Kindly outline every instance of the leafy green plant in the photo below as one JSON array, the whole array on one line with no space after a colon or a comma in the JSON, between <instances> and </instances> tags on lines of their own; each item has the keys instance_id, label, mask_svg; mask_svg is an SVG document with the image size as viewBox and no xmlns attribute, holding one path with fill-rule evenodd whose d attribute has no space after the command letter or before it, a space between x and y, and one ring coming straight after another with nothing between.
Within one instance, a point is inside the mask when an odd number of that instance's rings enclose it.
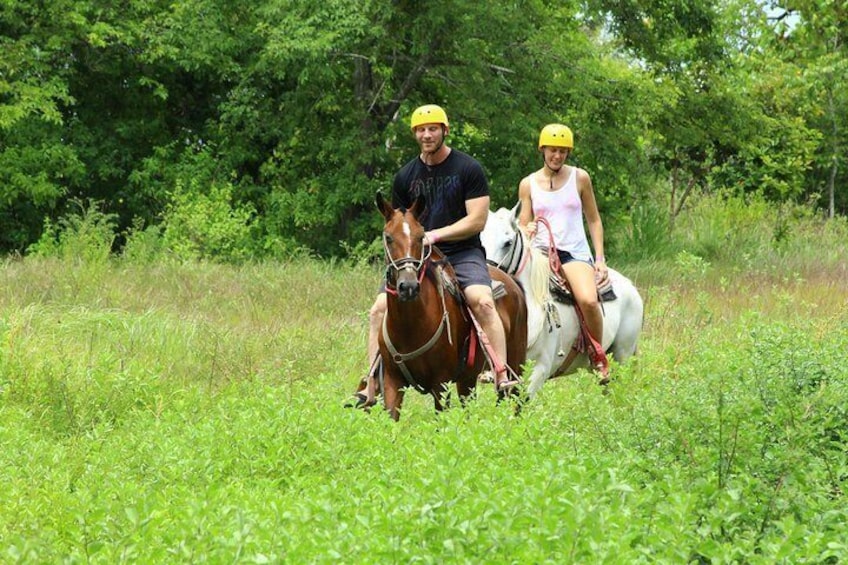
<instances>
[{"instance_id":1,"label":"leafy green plant","mask_svg":"<svg viewBox=\"0 0 848 565\"><path fill-rule=\"evenodd\" d=\"M117 223L117 215L103 212L100 208L102 203L91 200L87 202L76 200L71 203L76 210L67 214L54 223L48 219L45 220L44 232L39 240L29 248L29 252L37 256L52 257L89 264L98 264L106 262L109 258L116 235Z\"/></svg>"},{"instance_id":2,"label":"leafy green plant","mask_svg":"<svg viewBox=\"0 0 848 565\"><path fill-rule=\"evenodd\" d=\"M0 562L82 562L391 563L752 562L840 562L848 558L845 535L846 441L848 310L835 276L815 277L822 266L796 262L798 277L787 277L756 261L743 278L735 276L740 264L709 260L691 254L621 265L622 272L636 272L646 303L646 322L637 357L613 368L613 382L602 392L588 371L552 380L517 414L483 384L466 407L435 414L430 399L408 390L402 420L394 423L378 406L368 414L340 407L363 372L368 311L382 268L363 261L323 261L305 256L282 262L106 261L97 268L49 256L7 259L0 268L0 443L16 448L0 450L5 488L0 489ZM806 240L793 229L791 243L805 255L820 251L822 235L842 230L796 220L816 235ZM845 272L845 241L833 241L832 276Z\"/></svg>"},{"instance_id":3,"label":"leafy green plant","mask_svg":"<svg viewBox=\"0 0 848 565\"><path fill-rule=\"evenodd\" d=\"M667 210L657 204L653 198L641 200L633 207L629 217L630 225L625 238L613 238L613 241L623 239L625 243L624 247L621 251L624 259L633 262L643 259L668 257L673 252L674 244L672 240Z\"/></svg>"},{"instance_id":4,"label":"leafy green plant","mask_svg":"<svg viewBox=\"0 0 848 565\"><path fill-rule=\"evenodd\" d=\"M205 190L192 181L187 185L178 181L173 191L163 219L163 232L164 244L175 257L185 260L202 259L217 261L243 261L254 254L254 245L251 234L255 211L252 206L235 204L233 200L233 189L231 185L213 185Z\"/></svg>"},{"instance_id":5,"label":"leafy green plant","mask_svg":"<svg viewBox=\"0 0 848 565\"><path fill-rule=\"evenodd\" d=\"M144 264L150 264L159 259L164 259L165 253L165 245L161 230L159 226L150 226L144 227L142 221L137 217L133 223L132 227L127 231L124 245L120 256L126 261Z\"/></svg>"}]
</instances>

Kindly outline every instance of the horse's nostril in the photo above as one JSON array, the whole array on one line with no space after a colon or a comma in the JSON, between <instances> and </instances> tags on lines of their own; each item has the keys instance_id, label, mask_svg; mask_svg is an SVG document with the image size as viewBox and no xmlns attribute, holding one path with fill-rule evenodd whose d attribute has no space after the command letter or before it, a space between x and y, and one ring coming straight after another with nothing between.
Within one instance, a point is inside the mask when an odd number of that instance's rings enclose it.
<instances>
[{"instance_id":1,"label":"horse's nostril","mask_svg":"<svg viewBox=\"0 0 848 565\"><path fill-rule=\"evenodd\" d=\"M398 293L402 300L407 300L412 299L416 297L418 293L419 286L416 281L403 281L398 284Z\"/></svg>"}]
</instances>

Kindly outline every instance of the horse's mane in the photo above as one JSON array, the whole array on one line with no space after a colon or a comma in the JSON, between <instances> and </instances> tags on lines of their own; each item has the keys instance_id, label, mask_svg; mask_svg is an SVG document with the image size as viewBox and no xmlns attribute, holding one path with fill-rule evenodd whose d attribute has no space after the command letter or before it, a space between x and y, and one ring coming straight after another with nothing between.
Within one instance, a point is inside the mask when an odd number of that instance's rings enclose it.
<instances>
[{"instance_id":1,"label":"horse's mane","mask_svg":"<svg viewBox=\"0 0 848 565\"><path fill-rule=\"evenodd\" d=\"M524 289L529 300L533 300L537 304L542 305L551 300L550 285L549 287L550 270L548 258L543 251L532 247L530 240L524 232L520 230L516 222L513 218L513 211L505 208L501 208L493 214L498 221L503 223L511 229L513 233L518 233L523 240L524 248L531 254L525 268L529 268L529 288Z\"/></svg>"},{"instance_id":2,"label":"horse's mane","mask_svg":"<svg viewBox=\"0 0 848 565\"><path fill-rule=\"evenodd\" d=\"M551 300L549 281L550 277L550 268L548 259L544 252L537 248L529 247L529 242L527 242L531 256L528 265L530 272L529 293L533 300L538 304L544 304Z\"/></svg>"},{"instance_id":3,"label":"horse's mane","mask_svg":"<svg viewBox=\"0 0 848 565\"><path fill-rule=\"evenodd\" d=\"M546 304L551 298L549 282L550 274L549 262L545 253L539 249L533 247L527 235L521 230L512 218L512 211L502 208L494 214L502 221L506 223L513 231L518 233L522 239L525 249L531 254L525 268L529 268L529 288L524 291L529 299L540 305Z\"/></svg>"},{"instance_id":4,"label":"horse's mane","mask_svg":"<svg viewBox=\"0 0 848 565\"><path fill-rule=\"evenodd\" d=\"M428 267L427 274L433 281L438 283L435 273L435 266L437 265L441 267L448 279L455 282L456 280L456 275L453 267L442 252L435 246L432 247L430 264Z\"/></svg>"}]
</instances>

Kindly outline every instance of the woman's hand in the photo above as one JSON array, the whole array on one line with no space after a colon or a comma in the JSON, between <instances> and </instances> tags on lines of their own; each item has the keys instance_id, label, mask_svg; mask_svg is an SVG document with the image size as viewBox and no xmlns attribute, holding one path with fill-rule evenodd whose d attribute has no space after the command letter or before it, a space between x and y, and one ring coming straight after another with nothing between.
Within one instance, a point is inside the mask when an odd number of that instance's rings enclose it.
<instances>
[{"instance_id":1,"label":"woman's hand","mask_svg":"<svg viewBox=\"0 0 848 565\"><path fill-rule=\"evenodd\" d=\"M595 277L596 285L600 287L605 285L609 278L608 268L607 267L603 256L599 256L595 261L594 267L595 269Z\"/></svg>"}]
</instances>

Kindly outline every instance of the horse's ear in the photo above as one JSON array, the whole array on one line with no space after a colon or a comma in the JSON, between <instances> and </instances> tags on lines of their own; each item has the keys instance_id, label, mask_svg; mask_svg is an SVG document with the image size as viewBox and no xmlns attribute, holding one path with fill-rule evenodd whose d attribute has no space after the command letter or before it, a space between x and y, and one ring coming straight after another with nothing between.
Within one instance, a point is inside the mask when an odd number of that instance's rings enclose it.
<instances>
[{"instance_id":1,"label":"horse's ear","mask_svg":"<svg viewBox=\"0 0 848 565\"><path fill-rule=\"evenodd\" d=\"M418 195L413 203L412 207L409 210L417 220L426 207L426 198L422 195Z\"/></svg>"},{"instance_id":2,"label":"horse's ear","mask_svg":"<svg viewBox=\"0 0 848 565\"><path fill-rule=\"evenodd\" d=\"M392 217L394 211L389 201L385 199L381 191L377 191L375 201L377 207L380 211L387 221Z\"/></svg>"},{"instance_id":3,"label":"horse's ear","mask_svg":"<svg viewBox=\"0 0 848 565\"><path fill-rule=\"evenodd\" d=\"M522 204L520 199L516 204L511 211L510 223L516 231L519 227L519 220Z\"/></svg>"},{"instance_id":4,"label":"horse's ear","mask_svg":"<svg viewBox=\"0 0 848 565\"><path fill-rule=\"evenodd\" d=\"M520 199L512 209L512 213L513 219L517 221L520 215L522 204L521 200Z\"/></svg>"}]
</instances>

